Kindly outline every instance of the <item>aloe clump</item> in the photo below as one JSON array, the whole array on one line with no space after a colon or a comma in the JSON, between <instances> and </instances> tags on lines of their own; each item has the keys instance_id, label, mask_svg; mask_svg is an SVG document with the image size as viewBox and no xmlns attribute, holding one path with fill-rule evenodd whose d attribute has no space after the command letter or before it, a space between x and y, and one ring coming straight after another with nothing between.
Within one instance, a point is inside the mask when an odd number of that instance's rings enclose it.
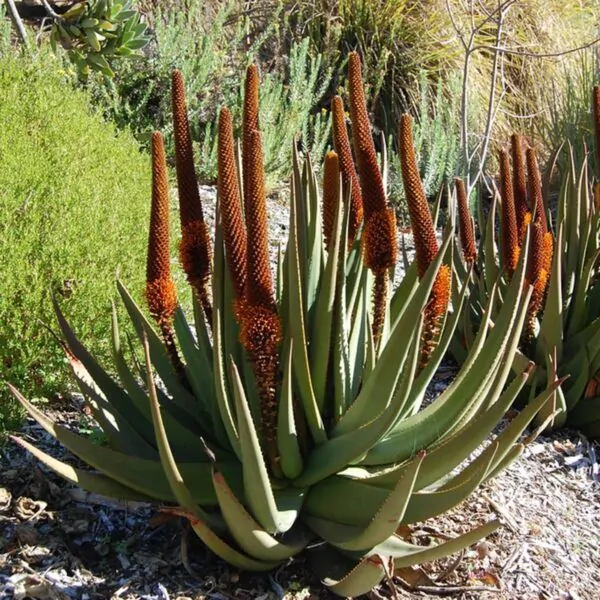
<instances>
[{"instance_id":1,"label":"aloe clump","mask_svg":"<svg viewBox=\"0 0 600 600\"><path fill-rule=\"evenodd\" d=\"M567 154L566 171L561 174L559 197L550 212L549 182L559 154L554 156L546 176L542 179L534 150L516 133L511 139L511 148L500 152L500 189L487 217L480 211L477 219L481 235L478 252L474 245L473 224L468 217L459 218L462 258L456 253L456 267L461 274L475 264L471 274L470 296L453 345L454 354L460 362L464 359L482 317L481 307L487 304L493 290L507 286L513 277L520 255L527 263L526 278L533 288L527 311L526 323L514 361L515 371L519 372L529 360L538 365L527 381L527 398L533 398L540 388L559 377L567 379L554 393L552 400L537 418L543 421L552 410L556 415L547 423L554 428L566 424L578 428L591 437L600 437L600 324L598 262L600 254L600 193L589 175L587 161L577 165L570 147L558 150ZM595 130L600 136L600 87L594 91ZM460 216L467 203L463 186L459 179L456 190ZM529 250L524 249L526 235L530 239ZM495 222L500 212L500 228L496 229Z\"/></svg>"},{"instance_id":2,"label":"aloe clump","mask_svg":"<svg viewBox=\"0 0 600 600\"><path fill-rule=\"evenodd\" d=\"M173 95L182 236L180 257L194 294L193 326L178 305L170 271L167 178L161 134L152 136L153 185L146 299L158 332L119 280L117 288L144 350L143 359L131 365L122 346L116 308L113 312L114 359L120 382L111 379L79 341L56 305L56 310L73 372L108 440L108 447L99 446L54 423L15 390L16 397L41 425L94 470L82 470L56 460L20 438L17 442L68 480L96 493L174 504L167 510L187 517L198 535L213 552L240 569L268 570L304 551L327 586L342 597L364 594L394 570L454 553L494 531L500 524L494 520L439 545L423 547L407 541L398 527L429 519L455 506L521 454L520 435L553 392L548 388L468 465L457 468L480 446L508 409L528 376L529 365L504 392L530 295L523 285L526 268L521 260L506 293L507 301L492 328L489 314L497 293L488 306L475 343L456 379L436 400L421 410L425 391L453 336L466 288L451 280L451 237L448 232L439 248L411 149L411 119L403 118L404 169L419 256L394 291L393 272L398 253L395 222L390 210L367 119L358 55L349 60L354 163L340 97L334 100L334 151L326 156L322 194L308 156L303 161L295 154L291 184L289 240L274 274L270 268L264 174L258 112L258 73L253 66L247 72L240 159L234 145L232 115L224 108L219 118L219 167L217 220L211 245L195 181L181 76L175 73ZM451 285L456 295L453 312L447 309Z\"/></svg>"}]
</instances>

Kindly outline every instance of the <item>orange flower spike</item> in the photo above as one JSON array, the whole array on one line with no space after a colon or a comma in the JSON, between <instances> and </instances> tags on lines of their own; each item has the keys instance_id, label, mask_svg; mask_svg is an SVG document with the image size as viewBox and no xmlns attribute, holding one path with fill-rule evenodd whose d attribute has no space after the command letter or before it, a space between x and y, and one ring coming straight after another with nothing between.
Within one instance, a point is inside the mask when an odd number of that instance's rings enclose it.
<instances>
[{"instance_id":1,"label":"orange flower spike","mask_svg":"<svg viewBox=\"0 0 600 600\"><path fill-rule=\"evenodd\" d=\"M158 323L170 323L177 304L175 287L171 277L170 264L169 219L169 199L167 170L163 138L159 132L153 132L151 141L152 161L152 202L147 260L146 295L149 310Z\"/></svg>"},{"instance_id":2,"label":"orange flower spike","mask_svg":"<svg viewBox=\"0 0 600 600\"><path fill-rule=\"evenodd\" d=\"M169 199L167 169L163 137L159 132L153 132L151 140L152 164L152 199L149 238L147 260L147 269L145 295L150 314L154 317L161 331L172 365L180 377L184 377L184 370L176 348L172 327L173 316L177 305L177 297L174 283L171 276L170 262L169 215Z\"/></svg>"},{"instance_id":3,"label":"orange flower spike","mask_svg":"<svg viewBox=\"0 0 600 600\"><path fill-rule=\"evenodd\" d=\"M182 237L179 252L181 263L189 281L201 303L208 323L212 324L212 309L207 285L210 276L211 260L210 238L204 219L195 172L192 145L188 121L183 78L180 71L174 70L172 76L172 100L176 163Z\"/></svg>"},{"instance_id":4,"label":"orange flower spike","mask_svg":"<svg viewBox=\"0 0 600 600\"><path fill-rule=\"evenodd\" d=\"M184 83L182 73L178 70L174 70L172 74L172 103L176 166L178 189L180 201L180 212L182 228L195 221L203 221L203 214L195 172L192 144L188 120Z\"/></svg>"},{"instance_id":5,"label":"orange flower spike","mask_svg":"<svg viewBox=\"0 0 600 600\"><path fill-rule=\"evenodd\" d=\"M464 260L469 265L473 264L476 260L477 256L473 223L468 206L468 201L464 181L457 177L455 181L457 200L459 231Z\"/></svg>"},{"instance_id":6,"label":"orange flower spike","mask_svg":"<svg viewBox=\"0 0 600 600\"><path fill-rule=\"evenodd\" d=\"M363 234L363 253L365 265L372 270L375 276L373 295L373 324L372 328L376 347L378 347L384 323L388 289L389 268L396 264L398 248L396 233L396 223L394 211L386 208L373 213L366 223Z\"/></svg>"},{"instance_id":7,"label":"orange flower spike","mask_svg":"<svg viewBox=\"0 0 600 600\"><path fill-rule=\"evenodd\" d=\"M249 192L248 188L249 182L248 176L250 168L248 162L252 160L250 156L251 139L253 132L259 130L259 87L260 83L258 71L256 65L250 65L247 69L245 83L242 122L242 153L243 197L244 205L247 211L247 204L249 197Z\"/></svg>"},{"instance_id":8,"label":"orange flower spike","mask_svg":"<svg viewBox=\"0 0 600 600\"><path fill-rule=\"evenodd\" d=\"M600 177L600 86L596 85L593 89L593 111L594 125L596 144L596 154L598 173Z\"/></svg>"},{"instance_id":9,"label":"orange flower spike","mask_svg":"<svg viewBox=\"0 0 600 600\"><path fill-rule=\"evenodd\" d=\"M543 306L543 302L549 276L549 274L545 267L548 261L546 254L547 249L546 234L543 230L542 223L536 220L532 227L531 238L531 248L529 256L529 262L527 271L526 282L533 285L533 289L528 308L524 333L524 340L529 341L533 336L536 317Z\"/></svg>"},{"instance_id":10,"label":"orange flower spike","mask_svg":"<svg viewBox=\"0 0 600 600\"><path fill-rule=\"evenodd\" d=\"M339 158L343 184L345 186L351 186L351 201L348 239L349 247L353 244L363 219L363 203L359 180L356 171L352 155L349 137L346 125L343 102L340 96L335 96L331 104L333 141L334 149Z\"/></svg>"},{"instance_id":11,"label":"orange flower spike","mask_svg":"<svg viewBox=\"0 0 600 600\"><path fill-rule=\"evenodd\" d=\"M249 304L275 308L274 290L269 257L268 232L268 226L262 145L260 131L254 131L249 136L247 148L247 171L245 175L248 183L248 194L245 201L246 209L247 241L247 274L245 298Z\"/></svg>"},{"instance_id":12,"label":"orange flower spike","mask_svg":"<svg viewBox=\"0 0 600 600\"><path fill-rule=\"evenodd\" d=\"M548 228L542 192L541 176L534 148L528 147L526 151L526 156L530 196L533 209L535 213L535 220L540 222L544 233L548 231Z\"/></svg>"},{"instance_id":13,"label":"orange flower spike","mask_svg":"<svg viewBox=\"0 0 600 600\"><path fill-rule=\"evenodd\" d=\"M424 327L422 337L422 347L420 363L421 370L426 366L437 344L437 340L440 333L440 325L443 317L447 311L450 298L452 272L449 265L441 265L440 269L434 282L429 300L424 312Z\"/></svg>"},{"instance_id":14,"label":"orange flower spike","mask_svg":"<svg viewBox=\"0 0 600 600\"><path fill-rule=\"evenodd\" d=\"M338 209L339 195L340 191L339 186L340 173L338 156L335 152L331 151L325 156L323 186L323 233L327 250L329 251L331 243L334 237L334 230L336 214Z\"/></svg>"},{"instance_id":15,"label":"orange flower spike","mask_svg":"<svg viewBox=\"0 0 600 600\"><path fill-rule=\"evenodd\" d=\"M222 108L219 116L218 131L218 187L220 214L227 260L236 299L242 299L245 291L247 272L247 238L238 184L234 145L232 118L229 109Z\"/></svg>"},{"instance_id":16,"label":"orange flower spike","mask_svg":"<svg viewBox=\"0 0 600 600\"><path fill-rule=\"evenodd\" d=\"M371 132L362 80L360 58L356 52L351 52L349 56L348 78L349 82L349 105L352 124L352 135L362 194L365 223L373 213L387 208L387 200L379 167Z\"/></svg>"},{"instance_id":17,"label":"orange flower spike","mask_svg":"<svg viewBox=\"0 0 600 600\"><path fill-rule=\"evenodd\" d=\"M525 155L523 149L523 138L518 134L511 135L511 148L513 167L513 191L515 202L515 208L517 223L519 230L520 237L519 242L522 242L527 225L525 224L526 216L530 211L527 198L527 182L525 166Z\"/></svg>"},{"instance_id":18,"label":"orange flower spike","mask_svg":"<svg viewBox=\"0 0 600 600\"><path fill-rule=\"evenodd\" d=\"M514 196L510 170L509 157L507 150L501 149L499 157L500 167L500 191L502 202L501 220L502 228L502 239L501 243L502 251L503 265L510 279L515 271L517 266L519 254L519 241L515 208Z\"/></svg>"},{"instance_id":19,"label":"orange flower spike","mask_svg":"<svg viewBox=\"0 0 600 600\"><path fill-rule=\"evenodd\" d=\"M402 175L414 239L419 278L421 278L438 253L438 246L431 214L420 177L414 150L412 127L412 118L405 113L401 118L399 136L399 149Z\"/></svg>"}]
</instances>

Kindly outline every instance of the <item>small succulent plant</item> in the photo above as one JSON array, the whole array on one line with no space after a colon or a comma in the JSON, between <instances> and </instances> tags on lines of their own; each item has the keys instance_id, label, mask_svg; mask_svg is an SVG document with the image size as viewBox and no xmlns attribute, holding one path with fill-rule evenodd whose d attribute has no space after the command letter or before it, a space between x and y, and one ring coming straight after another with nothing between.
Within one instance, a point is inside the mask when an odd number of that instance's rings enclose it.
<instances>
[{"instance_id":1,"label":"small succulent plant","mask_svg":"<svg viewBox=\"0 0 600 600\"><path fill-rule=\"evenodd\" d=\"M86 471L55 459L20 438L15 441L69 481L100 494L165 503L164 510L187 517L194 531L213 552L240 569L268 570L303 552L327 586L340 597L366 593L397 569L455 553L494 531L500 524L493 520L433 547L413 544L404 526L445 513L522 453L521 434L554 391L552 386L529 404L477 457L465 463L501 420L528 376L530 365L504 390L531 294L524 288L525 264L520 260L492 328L490 315L499 291L493 291L479 330L456 380L435 400L423 408L426 389L451 341L467 287L451 280L451 234L438 245L412 151L411 119L404 116L401 126L403 168L418 255L397 287L392 286L398 251L396 229L374 149L363 95L359 57L350 55L349 93L354 161L340 97L333 100L334 149L325 159L322 194L308 155L302 161L295 153L291 186L289 240L274 273L270 267L263 161L258 110L259 73L253 65L247 69L240 158L236 149L230 112L223 107L219 119L217 216L212 244L195 181L181 75L173 75L173 107L182 236L179 255L195 298L192 324L178 305L170 271L167 174L161 134L152 135L152 205L147 268L146 301L157 330L119 280L118 291L143 347L143 359L129 362L119 334L117 311L113 309L114 359L120 382L110 377L78 339L54 303L71 368L109 442L102 447L53 422L13 388L24 408L52 435L92 468ZM455 292L454 311L447 310L451 286Z\"/></svg>"},{"instance_id":2,"label":"small succulent plant","mask_svg":"<svg viewBox=\"0 0 600 600\"><path fill-rule=\"evenodd\" d=\"M549 423L555 427L565 424L579 428L590 437L600 437L600 324L598 264L600 253L600 208L598 183L593 187L586 162L577 166L570 147L558 151L567 153L569 167L561 182L558 198L550 211L549 182L558 155L554 156L546 177L542 180L533 148L528 147L520 135L512 135L510 151L500 150L500 190L486 219L480 210L478 219L481 236L479 250L475 250L473 224L463 215L466 199L462 183L458 180L456 188L462 256L456 263L459 273L464 273L475 263L471 276L470 295L453 347L455 358L463 360L481 320L481 306L488 303L492 289L497 283L502 288L508 285L514 275L519 256L525 254L527 263L526 279L533 287L527 311L526 323L514 363L517 373L527 361L534 361L537 367L528 380L529 398L534 397L539 389L558 376L568 378L555 392L547 411L560 410ZM594 88L596 132L600 132L600 88ZM494 223L500 211L500 228ZM538 418L542 419L549 414L543 410Z\"/></svg>"},{"instance_id":3,"label":"small succulent plant","mask_svg":"<svg viewBox=\"0 0 600 600\"><path fill-rule=\"evenodd\" d=\"M139 13L133 6L131 0L92 0L77 2L62 14L51 13L52 22L50 37L51 44L55 53L59 45L65 48L70 59L76 65L79 76L85 80L93 70L100 72L109 79L114 76L113 63L115 59L140 56L139 51L147 45L150 41L145 24L141 23Z\"/></svg>"}]
</instances>

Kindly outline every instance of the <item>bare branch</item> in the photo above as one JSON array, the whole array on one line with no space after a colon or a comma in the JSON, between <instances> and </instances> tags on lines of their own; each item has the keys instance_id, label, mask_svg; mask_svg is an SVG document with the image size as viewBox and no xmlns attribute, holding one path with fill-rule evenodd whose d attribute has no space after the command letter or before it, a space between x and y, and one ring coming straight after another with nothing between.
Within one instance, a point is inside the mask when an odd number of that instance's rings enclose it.
<instances>
[{"instance_id":1,"label":"bare branch","mask_svg":"<svg viewBox=\"0 0 600 600\"><path fill-rule=\"evenodd\" d=\"M580 46L563 51L544 53L537 53L510 49L505 47L497 46L478 45L473 47L471 51L473 52L480 51L490 51L517 56L520 56L532 58L554 58L559 57L584 50L592 47L600 42L600 36L590 42Z\"/></svg>"}]
</instances>

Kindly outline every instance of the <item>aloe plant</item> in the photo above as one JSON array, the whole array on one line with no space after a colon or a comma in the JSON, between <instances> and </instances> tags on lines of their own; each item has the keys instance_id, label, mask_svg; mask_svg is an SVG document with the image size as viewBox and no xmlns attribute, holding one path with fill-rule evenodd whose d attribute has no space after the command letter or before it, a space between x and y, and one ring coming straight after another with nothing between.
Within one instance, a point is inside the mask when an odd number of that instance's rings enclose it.
<instances>
[{"instance_id":1,"label":"aloe plant","mask_svg":"<svg viewBox=\"0 0 600 600\"><path fill-rule=\"evenodd\" d=\"M474 343L457 378L436 400L421 410L427 387L448 347L461 312L466 286L450 280L452 238L448 231L439 248L411 149L411 119L402 118L403 167L419 255L395 290L391 280L398 253L396 231L368 125L358 55L349 59L354 165L340 97L334 100L334 151L326 156L322 194L308 155L302 162L295 153L291 186L289 239L273 275L269 262L264 177L258 110L258 72L251 66L247 72L240 158L235 146L230 112L224 107L219 117L219 164L217 216L212 247L194 179L181 76L172 77L182 238L179 254L194 294L195 311L191 323L178 305L170 271L167 175L161 134L152 136L153 187L145 300L157 330L119 280L116 287L143 348L143 357L129 361L120 336L117 309L112 310L114 361L120 382L112 379L77 338L55 301L55 307L71 368L110 444L101 447L52 421L13 388L13 392L32 417L94 470L84 470L55 459L21 438L13 439L67 480L100 494L166 503L163 509L184 516L209 549L240 569L269 570L304 551L327 587L342 597L364 594L394 570L455 553L494 531L500 523L491 521L433 547L412 544L398 527L444 514L521 454L520 434L552 395L552 386L541 394L465 467L465 462L501 420L527 378L530 365L504 390L531 293L524 289L525 263L520 261L492 328L491 312L499 292L493 291ZM451 285L455 291L454 311L447 311Z\"/></svg>"},{"instance_id":2,"label":"aloe plant","mask_svg":"<svg viewBox=\"0 0 600 600\"><path fill-rule=\"evenodd\" d=\"M498 287L503 290L513 278L519 255L528 263L526 278L533 288L527 311L526 323L514 362L515 371L519 373L526 362L533 361L538 367L527 380L528 398L533 398L539 389L558 376L568 378L554 393L552 400L537 418L542 421L551 410L559 412L547 423L554 428L566 424L578 428L590 437L600 437L600 324L598 264L600 253L600 210L598 184L594 187L588 172L587 160L577 165L571 147L558 150L567 154L568 169L560 183L560 190L554 211L549 211L549 182L559 154L553 157L546 177L542 180L533 148L528 147L521 136L514 134L511 140L512 174L508 150L500 150L500 190L486 218L480 210L477 219L481 235L478 252L469 240L473 239L473 223L463 215L467 201L461 180L457 180L456 195L460 214L459 227L463 252L455 254L458 273L465 273L479 256L471 272L470 297L452 345L455 357L460 361L465 359L482 317L482 310ZM596 132L600 134L600 88L595 89ZM524 247L526 235L530 240L528 252ZM499 211L500 229L495 228ZM494 310L500 311L501 301Z\"/></svg>"}]
</instances>

